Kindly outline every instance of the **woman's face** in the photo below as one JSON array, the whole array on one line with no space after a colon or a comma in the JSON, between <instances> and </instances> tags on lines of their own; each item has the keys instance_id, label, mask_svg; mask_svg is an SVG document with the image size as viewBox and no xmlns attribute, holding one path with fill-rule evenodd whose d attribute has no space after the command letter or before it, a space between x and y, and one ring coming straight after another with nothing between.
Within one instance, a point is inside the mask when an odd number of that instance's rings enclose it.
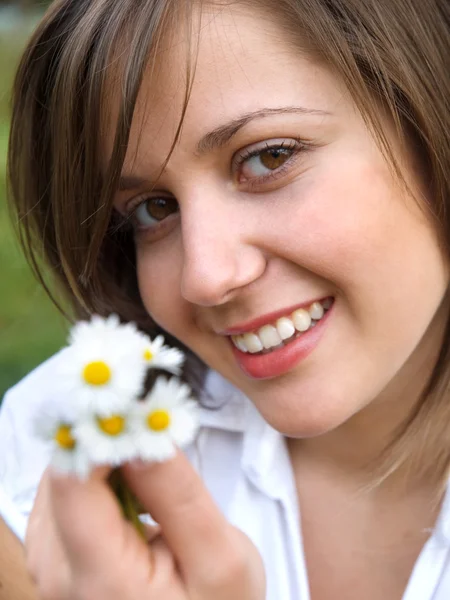
<instances>
[{"instance_id":1,"label":"woman's face","mask_svg":"<svg viewBox=\"0 0 450 600\"><path fill-rule=\"evenodd\" d=\"M267 421L286 435L313 436L337 427L390 389L399 389L419 371L425 355L437 344L443 316L438 312L448 283L447 264L439 248L435 232L415 200L397 182L346 91L332 73L305 57L286 40L285 32L272 22L236 7L208 12L203 17L194 82L178 143L156 186L152 186L172 145L184 101L186 61L184 37L175 37L160 51L160 67L148 75L142 86L123 175L123 190L117 195L116 206L123 214L132 212L136 233L138 279L144 304L155 320L250 397ZM398 146L396 153L412 190L419 198L421 191L411 161Z\"/></svg>"}]
</instances>

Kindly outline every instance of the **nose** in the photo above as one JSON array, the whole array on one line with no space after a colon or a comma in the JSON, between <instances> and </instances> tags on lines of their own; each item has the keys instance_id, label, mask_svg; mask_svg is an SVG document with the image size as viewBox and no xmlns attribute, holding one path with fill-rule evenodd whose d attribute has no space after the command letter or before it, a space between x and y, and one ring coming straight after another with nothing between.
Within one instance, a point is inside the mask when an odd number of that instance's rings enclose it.
<instances>
[{"instance_id":1,"label":"nose","mask_svg":"<svg viewBox=\"0 0 450 600\"><path fill-rule=\"evenodd\" d=\"M266 268L266 256L251 237L250 230L245 220L245 204L238 208L230 202L202 198L189 202L189 207L182 211L183 263L181 282L181 294L187 301L200 306L211 306L223 304L230 300L243 289L259 278Z\"/></svg>"}]
</instances>

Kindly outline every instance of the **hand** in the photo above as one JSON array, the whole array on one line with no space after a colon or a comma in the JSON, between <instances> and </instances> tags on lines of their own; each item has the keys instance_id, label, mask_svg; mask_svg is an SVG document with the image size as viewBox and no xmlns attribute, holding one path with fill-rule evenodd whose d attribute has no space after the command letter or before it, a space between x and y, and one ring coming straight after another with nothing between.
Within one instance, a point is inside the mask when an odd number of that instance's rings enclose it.
<instances>
[{"instance_id":1,"label":"hand","mask_svg":"<svg viewBox=\"0 0 450 600\"><path fill-rule=\"evenodd\" d=\"M198 475L180 451L173 460L164 463L139 466L125 465L122 470L126 479L142 504L159 524L160 529L148 531L150 540L147 545L129 523L124 520L116 500L105 481L110 471L105 468L99 469L85 482L47 472L41 483L27 532L26 547L28 568L44 600L265 600L265 581L263 565L257 550L246 536L228 523L211 498Z\"/></svg>"},{"instance_id":2,"label":"hand","mask_svg":"<svg viewBox=\"0 0 450 600\"><path fill-rule=\"evenodd\" d=\"M36 592L25 566L25 556L23 547L20 541L9 528L1 517L0 520L0 600L37 600Z\"/></svg>"}]
</instances>

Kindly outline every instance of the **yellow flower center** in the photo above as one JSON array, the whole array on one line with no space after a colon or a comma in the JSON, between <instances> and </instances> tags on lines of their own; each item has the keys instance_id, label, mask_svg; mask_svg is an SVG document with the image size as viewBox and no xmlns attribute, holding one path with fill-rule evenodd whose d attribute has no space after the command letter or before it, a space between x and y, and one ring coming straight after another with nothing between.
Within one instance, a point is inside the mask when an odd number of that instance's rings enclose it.
<instances>
[{"instance_id":1,"label":"yellow flower center","mask_svg":"<svg viewBox=\"0 0 450 600\"><path fill-rule=\"evenodd\" d=\"M144 360L148 362L152 360L153 358L153 352L152 354L151 350L148 349L144 351Z\"/></svg>"},{"instance_id":2,"label":"yellow flower center","mask_svg":"<svg viewBox=\"0 0 450 600\"><path fill-rule=\"evenodd\" d=\"M58 445L62 448L66 450L73 450L75 446L76 442L72 435L72 430L71 426L63 424L64 425L60 425L54 437L54 439Z\"/></svg>"},{"instance_id":3,"label":"yellow flower center","mask_svg":"<svg viewBox=\"0 0 450 600\"><path fill-rule=\"evenodd\" d=\"M112 436L116 436L122 433L124 429L125 425L125 418L119 415L114 415L107 418L103 418L97 417L97 421L99 426L102 431L108 435Z\"/></svg>"},{"instance_id":4,"label":"yellow flower center","mask_svg":"<svg viewBox=\"0 0 450 600\"><path fill-rule=\"evenodd\" d=\"M171 420L168 412L164 410L157 410L147 415L147 423L150 429L157 431L162 431L168 428Z\"/></svg>"},{"instance_id":5,"label":"yellow flower center","mask_svg":"<svg viewBox=\"0 0 450 600\"><path fill-rule=\"evenodd\" d=\"M111 378L111 369L105 362L101 361L95 361L86 365L83 372L83 377L86 383L97 386L103 385L107 383Z\"/></svg>"}]
</instances>

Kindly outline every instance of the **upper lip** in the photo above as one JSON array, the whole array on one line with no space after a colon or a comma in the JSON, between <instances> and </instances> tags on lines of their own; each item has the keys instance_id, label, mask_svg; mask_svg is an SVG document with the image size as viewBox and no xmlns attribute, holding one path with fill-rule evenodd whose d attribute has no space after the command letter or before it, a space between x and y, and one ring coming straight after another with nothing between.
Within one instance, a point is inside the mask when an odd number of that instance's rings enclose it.
<instances>
[{"instance_id":1,"label":"upper lip","mask_svg":"<svg viewBox=\"0 0 450 600\"><path fill-rule=\"evenodd\" d=\"M318 298L288 307L266 314L244 323L240 323L229 328L218 332L218 334L228 336L235 336L257 330L263 326L274 322L278 319L282 317L288 316L300 308L308 308L315 302L321 302L325 300L327 296Z\"/></svg>"}]
</instances>

